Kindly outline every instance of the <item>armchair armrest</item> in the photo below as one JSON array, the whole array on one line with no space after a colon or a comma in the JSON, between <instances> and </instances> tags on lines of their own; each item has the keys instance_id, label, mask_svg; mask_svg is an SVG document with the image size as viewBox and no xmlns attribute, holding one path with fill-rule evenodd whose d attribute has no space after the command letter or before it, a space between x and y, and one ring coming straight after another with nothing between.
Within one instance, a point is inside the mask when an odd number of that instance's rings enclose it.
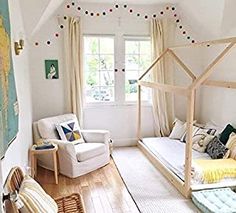
<instances>
[{"instance_id":1,"label":"armchair armrest","mask_svg":"<svg viewBox=\"0 0 236 213\"><path fill-rule=\"evenodd\" d=\"M83 134L84 139L86 142L95 143L103 143L108 144L110 140L110 132L106 130L81 130L82 136Z\"/></svg>"},{"instance_id":2,"label":"armchair armrest","mask_svg":"<svg viewBox=\"0 0 236 213\"><path fill-rule=\"evenodd\" d=\"M65 141L57 139L47 139L44 141L49 142L50 142L58 145L59 149L59 151L64 152L65 152L70 155L70 156L75 157L76 155L74 144L70 143L67 141Z\"/></svg>"}]
</instances>

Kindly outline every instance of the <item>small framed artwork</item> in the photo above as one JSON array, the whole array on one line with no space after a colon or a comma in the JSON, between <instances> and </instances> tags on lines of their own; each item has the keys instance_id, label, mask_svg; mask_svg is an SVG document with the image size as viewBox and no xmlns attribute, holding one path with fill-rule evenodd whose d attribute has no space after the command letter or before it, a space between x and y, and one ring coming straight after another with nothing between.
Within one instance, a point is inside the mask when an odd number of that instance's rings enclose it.
<instances>
[{"instance_id":1,"label":"small framed artwork","mask_svg":"<svg viewBox=\"0 0 236 213\"><path fill-rule=\"evenodd\" d=\"M46 79L59 79L59 73L58 64L58 60L45 60L45 71Z\"/></svg>"}]
</instances>

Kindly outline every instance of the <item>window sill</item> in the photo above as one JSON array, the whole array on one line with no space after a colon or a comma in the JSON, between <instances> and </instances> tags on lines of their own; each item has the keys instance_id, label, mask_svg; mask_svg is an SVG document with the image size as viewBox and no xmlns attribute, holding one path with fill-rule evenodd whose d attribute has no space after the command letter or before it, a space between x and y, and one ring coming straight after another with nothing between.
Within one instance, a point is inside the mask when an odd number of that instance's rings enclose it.
<instances>
[{"instance_id":1,"label":"window sill","mask_svg":"<svg viewBox=\"0 0 236 213\"><path fill-rule=\"evenodd\" d=\"M86 109L96 108L111 107L136 107L137 105L137 101L132 101L134 102L126 102L122 103L110 102L106 103L105 101L105 103L101 102L97 103L86 103L83 108ZM146 107L150 107L153 105L149 102L145 101L145 103L143 100L142 105L142 106Z\"/></svg>"}]
</instances>

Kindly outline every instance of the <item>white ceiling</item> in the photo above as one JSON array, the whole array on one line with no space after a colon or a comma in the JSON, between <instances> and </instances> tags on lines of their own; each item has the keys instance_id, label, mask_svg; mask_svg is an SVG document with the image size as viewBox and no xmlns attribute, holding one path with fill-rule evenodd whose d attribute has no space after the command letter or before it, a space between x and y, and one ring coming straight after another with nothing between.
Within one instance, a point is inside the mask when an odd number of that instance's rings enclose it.
<instances>
[{"instance_id":1,"label":"white ceiling","mask_svg":"<svg viewBox=\"0 0 236 213\"><path fill-rule=\"evenodd\" d=\"M120 3L135 4L166 4L171 3L171 4L179 2L181 0L80 0L77 2L92 3L112 3L112 4L116 3Z\"/></svg>"}]
</instances>

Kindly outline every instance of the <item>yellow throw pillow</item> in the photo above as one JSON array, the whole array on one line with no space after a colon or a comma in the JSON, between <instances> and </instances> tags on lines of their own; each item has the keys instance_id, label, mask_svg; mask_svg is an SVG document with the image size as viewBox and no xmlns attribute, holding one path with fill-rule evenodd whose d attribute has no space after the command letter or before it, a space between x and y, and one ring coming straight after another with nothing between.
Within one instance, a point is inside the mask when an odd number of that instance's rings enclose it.
<instances>
[{"instance_id":1,"label":"yellow throw pillow","mask_svg":"<svg viewBox=\"0 0 236 213\"><path fill-rule=\"evenodd\" d=\"M58 211L58 207L56 203L43 189L35 180L28 176L26 176L23 181L19 191L19 197L24 204L25 209L27 209L27 212L32 213L57 213Z\"/></svg>"},{"instance_id":2,"label":"yellow throw pillow","mask_svg":"<svg viewBox=\"0 0 236 213\"><path fill-rule=\"evenodd\" d=\"M233 147L235 144L236 146L236 133L232 132L229 137L228 141L227 141L226 146L228 149L232 149L230 148Z\"/></svg>"},{"instance_id":3,"label":"yellow throw pillow","mask_svg":"<svg viewBox=\"0 0 236 213\"><path fill-rule=\"evenodd\" d=\"M226 146L230 151L229 159L230 158L232 158L236 160L236 133L232 132L230 135L228 140Z\"/></svg>"}]
</instances>

